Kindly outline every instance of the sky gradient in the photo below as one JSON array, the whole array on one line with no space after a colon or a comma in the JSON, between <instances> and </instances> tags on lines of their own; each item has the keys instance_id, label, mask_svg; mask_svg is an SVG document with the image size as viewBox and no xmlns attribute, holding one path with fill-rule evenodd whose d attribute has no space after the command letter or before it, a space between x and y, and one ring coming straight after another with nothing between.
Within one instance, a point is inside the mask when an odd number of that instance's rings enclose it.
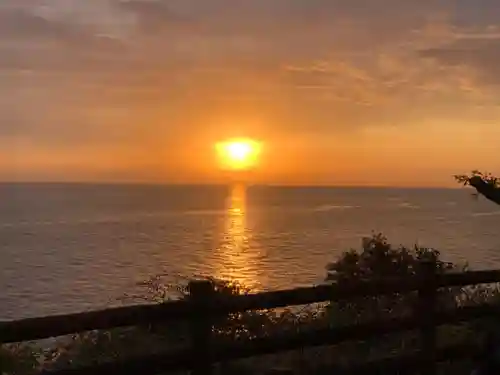
<instances>
[{"instance_id":1,"label":"sky gradient","mask_svg":"<svg viewBox=\"0 0 500 375\"><path fill-rule=\"evenodd\" d=\"M500 2L496 0L350 0L82 0L0 0L0 181L123 181L173 183L207 183L225 181L228 173L218 170L214 145L223 138L252 137L263 142L261 164L249 177L257 183L292 184L432 186L454 186L452 175L478 169L500 172Z\"/></svg>"}]
</instances>

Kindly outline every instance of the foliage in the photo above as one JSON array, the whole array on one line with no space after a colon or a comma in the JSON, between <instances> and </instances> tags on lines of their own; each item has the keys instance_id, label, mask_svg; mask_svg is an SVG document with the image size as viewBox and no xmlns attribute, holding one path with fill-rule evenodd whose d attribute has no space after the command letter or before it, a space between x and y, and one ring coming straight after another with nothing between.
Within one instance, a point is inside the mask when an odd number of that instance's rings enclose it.
<instances>
[{"instance_id":1,"label":"foliage","mask_svg":"<svg viewBox=\"0 0 500 375\"><path fill-rule=\"evenodd\" d=\"M494 176L490 173L485 173L478 171L472 171L470 175L456 175L455 178L457 182L461 183L465 186L470 186L476 189L477 193L482 195L491 201L495 203L500 205L500 179Z\"/></svg>"},{"instance_id":2,"label":"foliage","mask_svg":"<svg viewBox=\"0 0 500 375\"><path fill-rule=\"evenodd\" d=\"M424 263L430 263L436 273L443 273L453 271L466 271L466 266L460 267L451 263L440 260L440 252L434 249L415 246L411 248L403 246L393 247L382 234L376 234L371 237L363 239L361 253L353 249L346 252L336 261L327 266L327 281L343 284L348 284L354 281L379 281L389 278L404 278L415 277L425 271L422 267ZM332 302L330 308L334 309L336 316L343 316L351 322L358 319L382 317L412 313L417 302L415 293L408 294L394 294L386 296L364 297L346 301ZM446 307L453 306L456 300L457 291L447 289L439 292L440 306Z\"/></svg>"},{"instance_id":3,"label":"foliage","mask_svg":"<svg viewBox=\"0 0 500 375\"><path fill-rule=\"evenodd\" d=\"M343 253L339 259L327 266L327 280L337 282L350 282L353 280L359 280L374 281L384 279L388 277L412 277L418 275L423 262L431 262L435 264L436 272L443 273L448 271L457 270L458 267L452 263L439 260L440 254L436 249L415 246L412 249L404 246L393 247L382 234L375 234L371 237L363 238L361 253L353 249Z\"/></svg>"},{"instance_id":4,"label":"foliage","mask_svg":"<svg viewBox=\"0 0 500 375\"><path fill-rule=\"evenodd\" d=\"M477 170L473 170L469 175L456 175L454 176L457 182L461 183L465 186L470 185L470 182L475 180L479 178L487 184L496 187L500 187L500 179L488 172L482 172Z\"/></svg>"}]
</instances>

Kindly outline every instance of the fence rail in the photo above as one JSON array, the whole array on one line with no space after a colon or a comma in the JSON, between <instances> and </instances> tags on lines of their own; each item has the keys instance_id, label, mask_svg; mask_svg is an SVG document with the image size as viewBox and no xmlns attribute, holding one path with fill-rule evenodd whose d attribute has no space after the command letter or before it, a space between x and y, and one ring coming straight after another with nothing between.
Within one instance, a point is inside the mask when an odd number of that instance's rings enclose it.
<instances>
[{"instance_id":1,"label":"fence rail","mask_svg":"<svg viewBox=\"0 0 500 375\"><path fill-rule=\"evenodd\" d=\"M188 368L194 375L211 374L214 363L317 346L338 344L350 340L367 339L390 333L413 330L419 330L421 338L421 350L416 353L359 365L349 369L349 373L372 372L376 369L398 369L418 365L423 374L434 374L436 362L474 353L474 348L470 344L446 348L436 348L436 330L439 325L455 323L497 314L500 310L497 305L481 304L445 311L437 311L437 289L500 282L500 270L436 274L434 264L429 264L418 277L403 279L388 279L375 282L358 282L333 284L246 295L224 297L214 292L213 285L208 281L197 281L189 284L190 298L161 304L123 307L91 312L25 319L0 323L0 343L28 341L99 329L109 329L118 327L148 325L160 322L184 320L190 322L192 349L151 355L86 367L43 373L56 375L111 374L151 374ZM387 319L368 323L312 330L215 345L212 340L213 319L227 314L349 299L356 297L400 294L417 291L419 303L414 314L406 317Z\"/></svg>"}]
</instances>

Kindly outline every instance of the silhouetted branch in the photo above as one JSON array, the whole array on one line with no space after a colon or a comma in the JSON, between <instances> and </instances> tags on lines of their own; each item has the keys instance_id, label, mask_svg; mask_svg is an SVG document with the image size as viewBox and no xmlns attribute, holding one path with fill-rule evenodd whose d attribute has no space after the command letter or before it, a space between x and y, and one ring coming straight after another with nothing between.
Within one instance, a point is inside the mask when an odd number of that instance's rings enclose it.
<instances>
[{"instance_id":1,"label":"silhouetted branch","mask_svg":"<svg viewBox=\"0 0 500 375\"><path fill-rule=\"evenodd\" d=\"M482 179L479 176L475 176L470 179L469 184L477 190L481 194L487 198L495 203L500 205L500 187L490 184Z\"/></svg>"},{"instance_id":2,"label":"silhouetted branch","mask_svg":"<svg viewBox=\"0 0 500 375\"><path fill-rule=\"evenodd\" d=\"M465 185L469 185L475 188L477 192L496 204L500 205L500 180L490 174L473 171L470 176L466 175L459 175L454 178L459 182Z\"/></svg>"}]
</instances>

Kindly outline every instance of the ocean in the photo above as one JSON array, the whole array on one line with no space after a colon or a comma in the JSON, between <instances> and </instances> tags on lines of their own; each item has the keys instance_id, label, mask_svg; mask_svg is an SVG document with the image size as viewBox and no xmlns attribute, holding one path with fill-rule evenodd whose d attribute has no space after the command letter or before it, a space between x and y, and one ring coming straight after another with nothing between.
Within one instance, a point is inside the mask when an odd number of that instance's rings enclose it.
<instances>
[{"instance_id":1,"label":"ocean","mask_svg":"<svg viewBox=\"0 0 500 375\"><path fill-rule=\"evenodd\" d=\"M123 296L144 293L141 283L160 274L165 283L176 285L194 277L207 276L235 280L254 290L269 290L322 283L326 275L325 266L346 250L360 247L362 238L380 232L386 235L392 244L431 246L441 251L443 259L460 263L468 262L473 269L500 267L500 208L484 199L475 199L469 189L331 188L320 187L190 186L104 185L79 184L1 184L0 189L0 320L82 311L138 302Z\"/></svg>"}]
</instances>

